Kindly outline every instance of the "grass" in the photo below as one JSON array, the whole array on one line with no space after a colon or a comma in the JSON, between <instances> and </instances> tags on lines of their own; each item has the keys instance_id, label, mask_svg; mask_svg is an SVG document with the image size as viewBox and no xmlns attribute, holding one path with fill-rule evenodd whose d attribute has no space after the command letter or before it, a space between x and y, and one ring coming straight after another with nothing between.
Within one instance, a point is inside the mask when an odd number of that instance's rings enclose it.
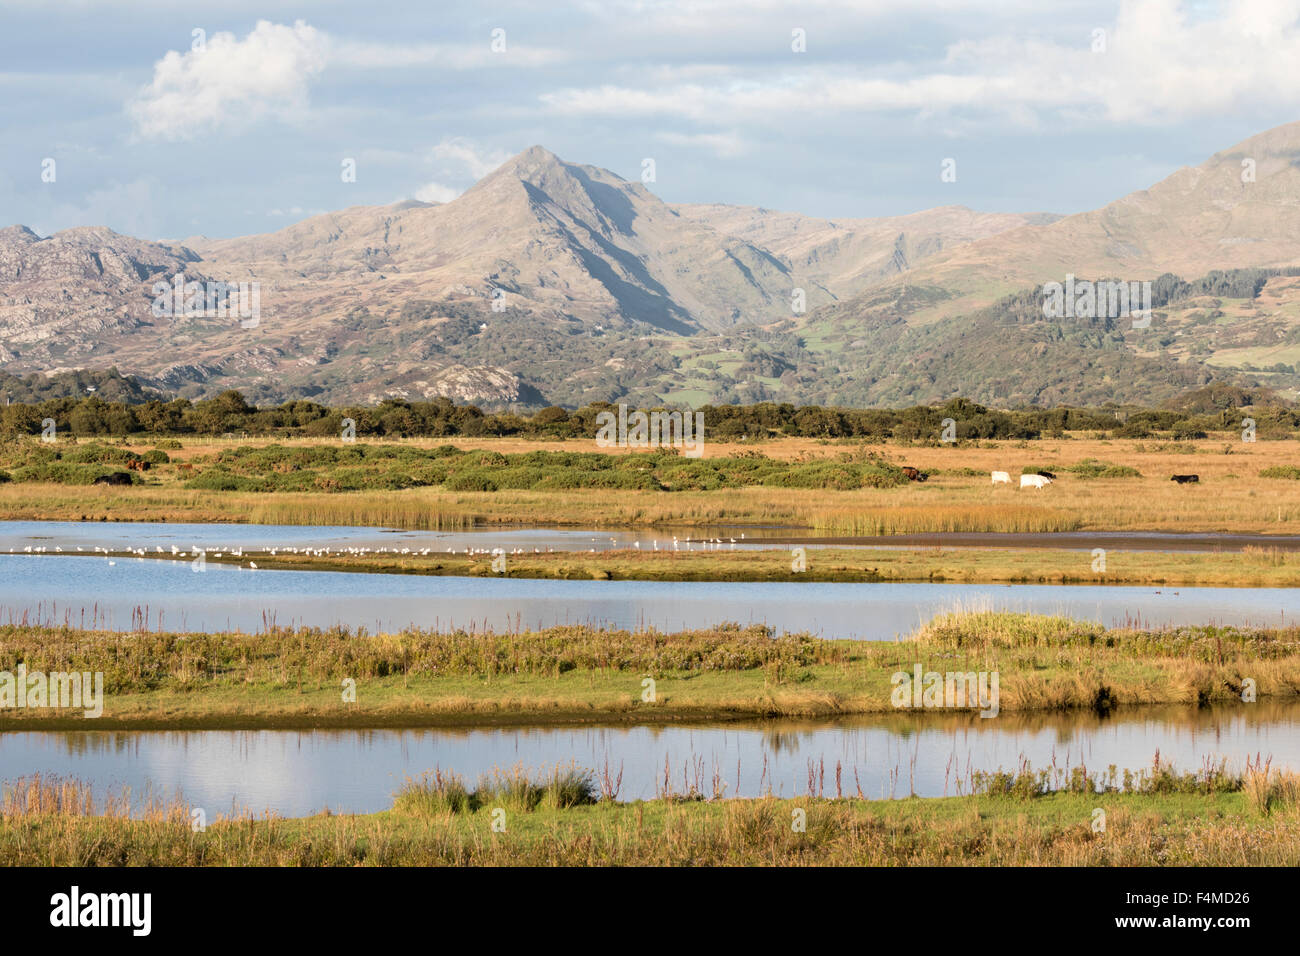
<instances>
[{"instance_id":1,"label":"grass","mask_svg":"<svg viewBox=\"0 0 1300 956\"><path fill-rule=\"evenodd\" d=\"M1179 774L1158 765L1123 789L1076 778L1062 788L1043 790L1032 768L989 776L988 785L966 796L930 799L874 800L815 792L791 799L682 799L679 794L629 803L595 798L590 775L571 768L534 781L520 769L499 773L472 791L456 777L439 771L403 786L389 811L364 815L321 815L292 819L236 813L195 830L185 801L153 802L131 817L129 793L96 813L88 787L75 781L31 776L6 785L0 811L0 863L22 866L244 866L717 865L780 866L831 865L1294 866L1300 864L1300 788L1297 776L1256 767L1240 778L1221 773ZM1104 828L1095 827L1098 809L1104 811Z\"/></svg>"},{"instance_id":2,"label":"grass","mask_svg":"<svg viewBox=\"0 0 1300 956\"><path fill-rule=\"evenodd\" d=\"M1149 630L1114 628L1057 617L995 612L943 614L906 640L883 642L824 640L804 634L775 637L764 627L734 625L670 634L570 626L506 633L408 631L371 636L342 630L274 629L258 634L119 633L14 624L0 629L0 670L99 672L104 674L103 716L93 720L95 729L437 726L603 722L639 723L780 716L818 716L892 712L893 674L921 668L943 672L997 671L1000 676L1000 712L1098 710L1146 704L1239 702L1250 680L1259 698L1291 698L1300 693L1300 628L1273 630L1204 626ZM29 708L0 710L0 730L87 728L80 710ZM342 687L354 680L356 701L345 701Z\"/></svg>"},{"instance_id":3,"label":"grass","mask_svg":"<svg viewBox=\"0 0 1300 956\"><path fill-rule=\"evenodd\" d=\"M0 484L0 519L252 522L274 524L354 525L443 530L495 524L605 528L694 528L754 524L812 528L826 534L861 535L955 531L1030 532L1128 530L1300 533L1300 484L1280 478L1294 461L1294 444L1287 441L1242 442L1238 433L1196 443L1075 438L967 443L936 447L788 438L760 444L708 442L701 461L594 447L586 443L456 438L454 455L438 440L346 446L307 441L186 442L124 489L30 480ZM1026 468L1051 470L1059 479L1042 492L990 486L990 470L1018 473ZM439 476L449 460L459 463L497 488L454 491L441 484L409 487ZM147 442L120 446L96 445L100 457L142 456L155 449ZM897 467L911 465L931 474L927 482L897 484ZM81 479L119 466L106 462L69 462ZM1200 474L1200 485L1178 486L1168 480L1172 474ZM210 469L213 489L188 487ZM237 490L242 484L277 488L272 494ZM87 445L67 444L68 453L88 457ZM886 487L856 487L879 478Z\"/></svg>"},{"instance_id":4,"label":"grass","mask_svg":"<svg viewBox=\"0 0 1300 956\"><path fill-rule=\"evenodd\" d=\"M575 580L861 582L952 582L956 583L1146 585L1185 587L1300 587L1300 552L1251 545L1239 552L1196 553L1107 550L1105 571L1095 571L1092 551L1042 548L806 548L805 571L794 572L790 547L758 549L696 544L673 552L668 540L646 533L642 549L507 554L506 572L494 572L492 554L336 553L325 555L247 550L237 557L206 558L217 563L245 564L253 559L261 570L305 570ZM172 556L146 553L144 557L171 560Z\"/></svg>"}]
</instances>

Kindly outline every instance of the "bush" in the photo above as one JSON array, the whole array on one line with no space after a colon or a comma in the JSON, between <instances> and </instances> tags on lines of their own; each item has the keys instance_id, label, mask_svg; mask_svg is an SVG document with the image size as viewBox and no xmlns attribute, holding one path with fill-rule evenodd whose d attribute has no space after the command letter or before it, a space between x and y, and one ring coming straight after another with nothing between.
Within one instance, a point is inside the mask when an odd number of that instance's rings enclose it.
<instances>
[{"instance_id":1,"label":"bush","mask_svg":"<svg viewBox=\"0 0 1300 956\"><path fill-rule=\"evenodd\" d=\"M1287 465L1267 467L1259 472L1260 477L1297 480L1300 479L1300 467Z\"/></svg>"},{"instance_id":2,"label":"bush","mask_svg":"<svg viewBox=\"0 0 1300 956\"><path fill-rule=\"evenodd\" d=\"M1093 478L1112 478L1141 477L1140 471L1130 466L1116 465L1091 459L1087 459L1064 470L1086 479Z\"/></svg>"},{"instance_id":3,"label":"bush","mask_svg":"<svg viewBox=\"0 0 1300 956\"><path fill-rule=\"evenodd\" d=\"M463 491L490 492L498 490L498 486L494 479L484 471L475 469L456 473L449 478L445 486L450 491Z\"/></svg>"}]
</instances>

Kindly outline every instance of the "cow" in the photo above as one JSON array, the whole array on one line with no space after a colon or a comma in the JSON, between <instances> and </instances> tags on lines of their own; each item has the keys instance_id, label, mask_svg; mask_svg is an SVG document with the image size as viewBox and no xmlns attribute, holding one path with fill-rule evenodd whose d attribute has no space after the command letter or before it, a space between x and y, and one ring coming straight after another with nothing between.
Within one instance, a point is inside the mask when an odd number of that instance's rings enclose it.
<instances>
[{"instance_id":1,"label":"cow","mask_svg":"<svg viewBox=\"0 0 1300 956\"><path fill-rule=\"evenodd\" d=\"M132 478L129 472L118 472L100 476L94 479L93 485L129 486L133 483Z\"/></svg>"},{"instance_id":2,"label":"cow","mask_svg":"<svg viewBox=\"0 0 1300 956\"><path fill-rule=\"evenodd\" d=\"M992 484L1004 483L1009 485L1011 481L1009 473L1002 471L992 471Z\"/></svg>"},{"instance_id":3,"label":"cow","mask_svg":"<svg viewBox=\"0 0 1300 956\"><path fill-rule=\"evenodd\" d=\"M903 466L901 470L910 481L923 482L927 480L928 476L924 473L913 467L909 466Z\"/></svg>"},{"instance_id":4,"label":"cow","mask_svg":"<svg viewBox=\"0 0 1300 956\"><path fill-rule=\"evenodd\" d=\"M147 471L150 467L150 462L142 459L132 459L127 462L127 465L130 470L142 472Z\"/></svg>"},{"instance_id":5,"label":"cow","mask_svg":"<svg viewBox=\"0 0 1300 956\"><path fill-rule=\"evenodd\" d=\"M1022 474L1020 478L1020 488L1033 487L1037 489L1041 489L1051 483L1051 479L1041 475L1035 474Z\"/></svg>"},{"instance_id":6,"label":"cow","mask_svg":"<svg viewBox=\"0 0 1300 956\"><path fill-rule=\"evenodd\" d=\"M1179 484L1194 483L1199 483L1199 475L1192 474L1190 475L1172 475L1171 480Z\"/></svg>"},{"instance_id":7,"label":"cow","mask_svg":"<svg viewBox=\"0 0 1300 956\"><path fill-rule=\"evenodd\" d=\"M1054 481L1058 478L1054 473L1044 470L1039 469L1034 473L1038 475L1049 479L1050 480Z\"/></svg>"}]
</instances>

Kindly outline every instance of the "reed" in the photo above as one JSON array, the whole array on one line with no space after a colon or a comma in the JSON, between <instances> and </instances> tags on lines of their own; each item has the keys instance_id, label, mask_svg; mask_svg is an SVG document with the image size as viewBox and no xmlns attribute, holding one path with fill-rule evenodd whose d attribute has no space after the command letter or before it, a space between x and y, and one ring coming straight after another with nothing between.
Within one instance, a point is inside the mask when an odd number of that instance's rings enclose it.
<instances>
[{"instance_id":1,"label":"reed","mask_svg":"<svg viewBox=\"0 0 1300 956\"><path fill-rule=\"evenodd\" d=\"M18 780L6 785L6 792L40 792L39 797L5 805L0 834L0 864L26 866L214 865L331 866L849 865L1040 866L1294 866L1300 864L1300 813L1296 813L1296 775L1270 774L1263 804L1252 789L1251 778L1224 774L1215 767L1188 775L1158 764L1130 786L1106 785L1116 774L1048 773L1066 785L1041 787L1041 771L1025 765L1005 775L991 775L986 788L963 796L923 799L866 800L858 796L734 799L662 799L624 803L595 799L591 788L506 770L478 799L447 773L403 786L390 811L370 815L327 814L291 819L241 813L218 817L200 831L189 826L188 806L179 799L152 813L89 814L80 784L68 801L48 794L62 782ZM1091 825L1098 806L1107 813L1107 828L1096 832ZM802 829L790 825L797 814L806 822Z\"/></svg>"}]
</instances>

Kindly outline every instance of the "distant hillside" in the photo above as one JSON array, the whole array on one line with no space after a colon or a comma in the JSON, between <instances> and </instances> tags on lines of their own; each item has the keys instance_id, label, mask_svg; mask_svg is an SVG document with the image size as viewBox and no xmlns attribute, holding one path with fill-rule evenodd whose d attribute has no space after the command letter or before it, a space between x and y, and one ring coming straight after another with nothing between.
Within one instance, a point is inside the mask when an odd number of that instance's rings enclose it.
<instances>
[{"instance_id":1,"label":"distant hillside","mask_svg":"<svg viewBox=\"0 0 1300 956\"><path fill-rule=\"evenodd\" d=\"M446 398L496 408L576 407L598 401L687 404L773 402L871 406L944 401L960 394L988 404L1157 403L1210 384L1300 395L1300 136L1299 122L1271 130L1098 210L1061 218L1047 213L987 214L953 206L887 219L824 220L752 207L664 204L644 186L595 167L565 162L539 146L518 154L452 202L355 207L305 220L275 233L234 239L147 243L94 226L42 238L21 226L0 230L0 366L12 375L116 367L145 386L199 400L234 388L261 405L305 398L335 405ZM1042 315L1042 284L1067 277L1155 282L1161 291L1150 329L1119 320L1049 320ZM258 283L260 314L249 324L230 316L156 314L154 287L180 274L200 283Z\"/></svg>"},{"instance_id":2,"label":"distant hillside","mask_svg":"<svg viewBox=\"0 0 1300 956\"><path fill-rule=\"evenodd\" d=\"M105 371L83 370L46 375L36 373L20 376L0 370L0 395L5 403L38 403L51 399L97 397L103 401L137 404L164 397L157 392L144 386L134 378L122 376L116 368Z\"/></svg>"}]
</instances>

